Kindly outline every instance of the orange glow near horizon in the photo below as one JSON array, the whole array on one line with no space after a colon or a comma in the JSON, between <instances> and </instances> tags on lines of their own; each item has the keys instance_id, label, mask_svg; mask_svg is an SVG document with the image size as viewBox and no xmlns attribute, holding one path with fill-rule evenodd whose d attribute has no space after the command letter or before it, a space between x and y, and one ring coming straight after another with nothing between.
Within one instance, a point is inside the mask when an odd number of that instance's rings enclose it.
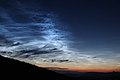
<instances>
[{"instance_id":1,"label":"orange glow near horizon","mask_svg":"<svg viewBox=\"0 0 120 80\"><path fill-rule=\"evenodd\" d=\"M116 72L120 72L120 68L117 68L113 65L96 65L98 64L94 65L76 65L72 64L74 65L70 64L54 64L46 63L42 63L40 64L36 64L37 66L50 69L53 70L57 69L60 70L66 70L71 71L84 72L111 72L115 71Z\"/></svg>"},{"instance_id":2,"label":"orange glow near horizon","mask_svg":"<svg viewBox=\"0 0 120 80\"><path fill-rule=\"evenodd\" d=\"M85 70L77 69L68 69L71 71L84 72L111 72L115 71L116 72L120 72L120 70L108 69L83 69Z\"/></svg>"}]
</instances>

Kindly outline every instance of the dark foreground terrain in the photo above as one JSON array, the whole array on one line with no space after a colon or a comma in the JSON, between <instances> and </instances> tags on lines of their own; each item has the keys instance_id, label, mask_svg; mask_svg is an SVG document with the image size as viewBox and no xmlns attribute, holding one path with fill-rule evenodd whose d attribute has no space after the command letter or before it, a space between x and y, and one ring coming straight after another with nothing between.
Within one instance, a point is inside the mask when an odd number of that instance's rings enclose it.
<instances>
[{"instance_id":1,"label":"dark foreground terrain","mask_svg":"<svg viewBox=\"0 0 120 80\"><path fill-rule=\"evenodd\" d=\"M54 71L71 77L74 77L74 79L79 80L120 80L120 72L82 72L68 71Z\"/></svg>"},{"instance_id":2,"label":"dark foreground terrain","mask_svg":"<svg viewBox=\"0 0 120 80\"><path fill-rule=\"evenodd\" d=\"M0 57L0 80L6 80L10 79L11 80L15 80L19 79L22 80L26 79L35 80L120 80L120 74L119 72L103 73L93 73L91 72L87 73L71 72L62 72L62 74L57 73L53 71L45 69L46 68L42 68L26 63L11 59L2 57L1 55Z\"/></svg>"},{"instance_id":3,"label":"dark foreground terrain","mask_svg":"<svg viewBox=\"0 0 120 80\"><path fill-rule=\"evenodd\" d=\"M22 80L26 79L35 80L74 80L64 75L60 74L57 73L43 68L37 67L33 65L26 63L11 59L2 57L1 55L0 57L0 78L1 78L0 80L9 80L7 79L11 80L15 79L13 80L19 80L17 79Z\"/></svg>"}]
</instances>

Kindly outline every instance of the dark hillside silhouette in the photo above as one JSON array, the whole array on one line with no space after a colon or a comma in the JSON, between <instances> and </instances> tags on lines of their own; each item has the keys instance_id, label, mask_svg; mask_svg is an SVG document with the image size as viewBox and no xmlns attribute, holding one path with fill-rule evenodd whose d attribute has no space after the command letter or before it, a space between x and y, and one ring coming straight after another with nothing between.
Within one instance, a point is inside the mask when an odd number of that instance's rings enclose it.
<instances>
[{"instance_id":1,"label":"dark hillside silhouette","mask_svg":"<svg viewBox=\"0 0 120 80\"><path fill-rule=\"evenodd\" d=\"M63 70L62 74L60 74L50 70L45 69L47 68L42 68L29 64L30 63L21 62L17 60L7 58L0 56L0 80L7 80L5 79L16 80L18 79L22 80L26 79L35 80L120 80L120 73L118 72L103 73L95 72L90 72L82 73L82 76L80 71L80 73L78 72L71 72L73 71L69 72L69 70L67 74L67 71L65 74Z\"/></svg>"},{"instance_id":2,"label":"dark hillside silhouette","mask_svg":"<svg viewBox=\"0 0 120 80\"><path fill-rule=\"evenodd\" d=\"M48 69L38 67L24 62L22 62L15 60L7 58L5 58L1 56L0 57L0 75L1 79L0 80L4 80L8 79L13 80L13 79L17 80L18 79L22 80L26 79L35 80L71 80L70 78L61 74L59 74L53 71L47 70Z\"/></svg>"}]
</instances>

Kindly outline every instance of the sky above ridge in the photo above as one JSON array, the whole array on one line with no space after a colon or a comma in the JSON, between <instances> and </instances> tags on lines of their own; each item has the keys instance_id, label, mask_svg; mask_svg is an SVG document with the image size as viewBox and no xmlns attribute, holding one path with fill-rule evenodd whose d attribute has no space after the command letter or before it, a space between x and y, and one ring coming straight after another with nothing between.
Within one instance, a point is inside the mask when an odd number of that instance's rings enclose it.
<instances>
[{"instance_id":1,"label":"sky above ridge","mask_svg":"<svg viewBox=\"0 0 120 80\"><path fill-rule=\"evenodd\" d=\"M41 67L55 67L68 69L72 70L95 71L105 71L120 70L120 26L120 14L120 4L118 0L102 0L98 1L94 0L91 1L87 0L0 0L0 54L7 57L11 57L17 59L31 63Z\"/></svg>"}]
</instances>

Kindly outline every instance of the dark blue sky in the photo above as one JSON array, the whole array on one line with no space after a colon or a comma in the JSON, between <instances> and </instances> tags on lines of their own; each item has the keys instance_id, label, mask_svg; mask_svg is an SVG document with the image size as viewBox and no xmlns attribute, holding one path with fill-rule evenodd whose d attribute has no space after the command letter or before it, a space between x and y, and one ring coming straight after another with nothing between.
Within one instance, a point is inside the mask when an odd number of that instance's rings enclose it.
<instances>
[{"instance_id":1,"label":"dark blue sky","mask_svg":"<svg viewBox=\"0 0 120 80\"><path fill-rule=\"evenodd\" d=\"M53 0L49 1L47 0L43 2L45 3L46 9L53 11L59 15L59 17L60 21L64 24L63 26L63 30L67 25L67 30L72 33L71 38L73 42L74 43L70 43L70 48L78 50L81 54L85 54L95 56L98 58L100 58L105 61L107 62L105 62L108 66L109 64L109 63L115 67L119 65L114 63L117 61L120 61L116 55L119 56L120 54L120 4L119 0ZM113 60L113 63L110 63L110 60ZM102 62L98 63L101 64ZM80 61L79 59L78 61ZM105 60L104 59L105 57ZM94 60L93 61L94 63Z\"/></svg>"},{"instance_id":2,"label":"dark blue sky","mask_svg":"<svg viewBox=\"0 0 120 80\"><path fill-rule=\"evenodd\" d=\"M120 44L120 14L120 4L118 0L90 0L72 0L68 1L68 0L63 1L59 0L55 0L47 1L47 0L43 2L45 5L47 9L54 11L58 14L61 19L61 21L65 24L66 24L69 29L73 34L73 36L75 39L75 40L79 42L80 41L84 42L84 43L77 46L78 48L95 49L97 48L99 50L103 48L103 49L105 48L111 50L118 50L119 52Z\"/></svg>"}]
</instances>

